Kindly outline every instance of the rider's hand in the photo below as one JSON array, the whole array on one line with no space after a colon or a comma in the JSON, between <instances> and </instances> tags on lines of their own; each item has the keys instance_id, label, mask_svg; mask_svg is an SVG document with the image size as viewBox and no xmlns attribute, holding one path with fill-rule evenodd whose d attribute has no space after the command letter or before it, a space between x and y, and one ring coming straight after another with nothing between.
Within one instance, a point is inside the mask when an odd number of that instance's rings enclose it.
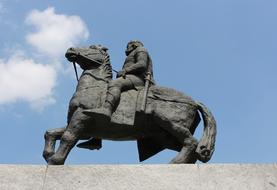
<instances>
[{"instance_id":1,"label":"rider's hand","mask_svg":"<svg viewBox=\"0 0 277 190\"><path fill-rule=\"evenodd\" d=\"M124 70L122 70L117 73L117 78L121 77L125 78L126 74L126 71Z\"/></svg>"}]
</instances>

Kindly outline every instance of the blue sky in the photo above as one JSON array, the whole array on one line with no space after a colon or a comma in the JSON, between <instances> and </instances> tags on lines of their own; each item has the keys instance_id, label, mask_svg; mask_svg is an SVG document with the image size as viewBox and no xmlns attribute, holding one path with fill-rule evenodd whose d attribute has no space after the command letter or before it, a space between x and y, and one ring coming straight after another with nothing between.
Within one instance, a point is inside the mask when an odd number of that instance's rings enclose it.
<instances>
[{"instance_id":1,"label":"blue sky","mask_svg":"<svg viewBox=\"0 0 277 190\"><path fill-rule=\"evenodd\" d=\"M137 1L91 1L87 0L73 1L0 0L0 131L0 163L44 164L42 153L44 143L43 136L46 129L64 126L66 122L67 105L76 85L76 81L72 66L64 59L64 53L69 46L84 46L92 44L102 44L108 47L114 69L119 70L123 64L125 46L130 39L137 39L143 41L153 59L155 79L159 85L175 88L202 102L211 109L217 121L218 131L215 153L210 163L267 163L276 162L277 158L276 146L277 122L276 108L277 60L277 2L272 0L238 0L158 1L141 0ZM96 151L90 151L74 148L67 160L67 164L139 163L135 142L118 142L104 141L103 149ZM177 154L172 151L164 151L143 163L166 163ZM202 122L198 128L196 136L202 135Z\"/></svg>"}]
</instances>

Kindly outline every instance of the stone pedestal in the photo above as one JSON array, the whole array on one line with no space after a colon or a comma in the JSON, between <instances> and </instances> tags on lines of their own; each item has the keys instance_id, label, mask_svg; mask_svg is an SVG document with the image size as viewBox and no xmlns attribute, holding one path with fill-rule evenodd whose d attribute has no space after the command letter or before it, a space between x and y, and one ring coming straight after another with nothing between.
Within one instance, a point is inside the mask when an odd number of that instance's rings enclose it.
<instances>
[{"instance_id":1,"label":"stone pedestal","mask_svg":"<svg viewBox=\"0 0 277 190\"><path fill-rule=\"evenodd\" d=\"M22 165L0 165L0 190L77 190L87 190L91 189L96 190L168 190L257 190L277 190L277 164L202 164L198 165L74 165L56 166Z\"/></svg>"}]
</instances>

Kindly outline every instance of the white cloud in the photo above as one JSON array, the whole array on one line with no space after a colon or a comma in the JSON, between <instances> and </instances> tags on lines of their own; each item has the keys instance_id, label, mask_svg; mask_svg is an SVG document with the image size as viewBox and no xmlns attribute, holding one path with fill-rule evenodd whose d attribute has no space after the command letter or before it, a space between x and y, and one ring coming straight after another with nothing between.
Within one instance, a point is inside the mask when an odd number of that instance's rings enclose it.
<instances>
[{"instance_id":1,"label":"white cloud","mask_svg":"<svg viewBox=\"0 0 277 190\"><path fill-rule=\"evenodd\" d=\"M32 10L28 15L26 19L26 23L35 27L36 31L27 35L26 38L27 42L36 48L42 53L52 57L57 58L64 55L66 49L72 46L77 44L79 41L87 39L89 35L88 29L87 29L86 25L79 16L71 16L60 14L55 14L55 8L51 7L42 11L36 10Z\"/></svg>"},{"instance_id":2,"label":"white cloud","mask_svg":"<svg viewBox=\"0 0 277 190\"><path fill-rule=\"evenodd\" d=\"M53 66L36 63L33 59L27 59L21 53L16 53L9 58L5 63L4 60L0 60L0 105L17 102L17 101L22 100L26 101L31 103L31 107L35 109L40 111L47 105L54 103L55 101L53 97L53 90L55 86L56 82L56 72Z\"/></svg>"},{"instance_id":3,"label":"white cloud","mask_svg":"<svg viewBox=\"0 0 277 190\"><path fill-rule=\"evenodd\" d=\"M11 55L6 57L0 61L0 108L6 105L20 101L24 101L30 103L31 107L36 110L41 111L48 105L55 102L54 95L54 89L56 85L57 77L58 73L65 72L61 69L60 59L64 54L68 47L75 46L80 42L88 38L89 34L87 27L80 17L55 13L55 9L51 7L42 11L36 10L30 11L25 20L26 24L34 27L35 31L23 37L27 40L27 46L24 44L17 47L17 51L12 50ZM29 45L35 48L32 54L25 54L23 49L29 49ZM2 5L0 1L0 13ZM39 59L43 61L36 61Z\"/></svg>"}]
</instances>

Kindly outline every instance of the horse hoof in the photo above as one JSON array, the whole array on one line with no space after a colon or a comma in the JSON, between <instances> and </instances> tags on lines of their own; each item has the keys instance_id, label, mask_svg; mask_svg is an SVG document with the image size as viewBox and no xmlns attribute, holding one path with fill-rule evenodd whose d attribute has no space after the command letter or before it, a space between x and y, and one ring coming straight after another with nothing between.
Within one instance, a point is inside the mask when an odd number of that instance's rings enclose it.
<instances>
[{"instance_id":1,"label":"horse hoof","mask_svg":"<svg viewBox=\"0 0 277 190\"><path fill-rule=\"evenodd\" d=\"M201 162L205 163L209 161L211 156L210 157L211 151L207 149L206 149L204 150L203 150L199 153L197 153L198 157L198 160L203 161Z\"/></svg>"},{"instance_id":2,"label":"horse hoof","mask_svg":"<svg viewBox=\"0 0 277 190\"><path fill-rule=\"evenodd\" d=\"M55 157L55 155L54 155L48 159L47 164L50 165L63 165L64 164L64 160L60 158Z\"/></svg>"},{"instance_id":3,"label":"horse hoof","mask_svg":"<svg viewBox=\"0 0 277 190\"><path fill-rule=\"evenodd\" d=\"M49 158L54 155L54 152L52 151L43 151L43 157L47 162Z\"/></svg>"}]
</instances>

